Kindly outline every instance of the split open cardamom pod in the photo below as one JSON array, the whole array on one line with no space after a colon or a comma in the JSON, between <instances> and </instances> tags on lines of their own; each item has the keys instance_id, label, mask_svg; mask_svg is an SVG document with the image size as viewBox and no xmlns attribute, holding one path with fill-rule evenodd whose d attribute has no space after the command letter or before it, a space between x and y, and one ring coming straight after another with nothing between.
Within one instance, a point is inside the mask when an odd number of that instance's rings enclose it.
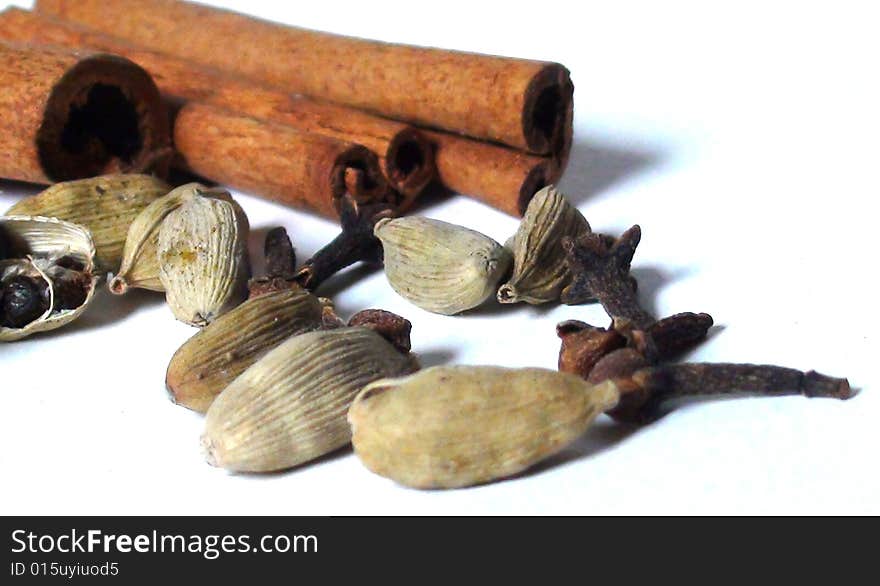
<instances>
[{"instance_id":1,"label":"split open cardamom pod","mask_svg":"<svg viewBox=\"0 0 880 586\"><path fill-rule=\"evenodd\" d=\"M54 218L23 216L1 216L0 231L7 243L6 258L0 260L0 342L15 341L36 333L59 328L79 317L92 301L98 279L95 274L95 245L88 230L81 226Z\"/></svg>"},{"instance_id":2,"label":"split open cardamom pod","mask_svg":"<svg viewBox=\"0 0 880 586\"><path fill-rule=\"evenodd\" d=\"M205 431L201 441L210 464L235 471L266 472L287 469L307 462L342 447L350 441L351 432L345 416L355 396L369 383L384 377L399 376L413 371L417 366L411 355L399 351L375 331L362 327L343 327L296 335L272 350L233 381L214 401L207 413Z\"/></svg>"},{"instance_id":3,"label":"split open cardamom pod","mask_svg":"<svg viewBox=\"0 0 880 586\"><path fill-rule=\"evenodd\" d=\"M247 282L250 277L250 267L247 246L249 227L246 215L226 191L208 188L199 184L190 184L179 188L184 203L166 215L159 227L158 246L159 278L166 293L166 301L177 319L197 327L202 327L239 304L247 298Z\"/></svg>"},{"instance_id":4,"label":"split open cardamom pod","mask_svg":"<svg viewBox=\"0 0 880 586\"><path fill-rule=\"evenodd\" d=\"M572 276L566 261L566 253L561 243L564 237L576 238L591 231L590 225L580 212L553 186L548 186L536 193L529 204L518 229L510 244L514 260L513 272L509 280L498 289L497 298L500 303L524 302L534 304L558 301L562 290L570 283Z\"/></svg>"},{"instance_id":5,"label":"split open cardamom pod","mask_svg":"<svg viewBox=\"0 0 880 586\"><path fill-rule=\"evenodd\" d=\"M536 368L513 369L487 366L440 366L426 369L410 376L373 382L358 395L349 412L355 452L369 470L405 485L420 488L455 488L483 483L513 475L560 451L584 433L596 416L617 404L620 392L611 381L594 386L574 375Z\"/></svg>"},{"instance_id":6,"label":"split open cardamom pod","mask_svg":"<svg viewBox=\"0 0 880 586\"><path fill-rule=\"evenodd\" d=\"M96 248L96 273L118 271L122 258L123 248L130 225L142 210L155 200L165 195L170 189L164 181L148 175L118 174L58 183L36 195L24 199L14 204L5 215L52 217L83 226L90 232Z\"/></svg>"},{"instance_id":7,"label":"split open cardamom pod","mask_svg":"<svg viewBox=\"0 0 880 586\"><path fill-rule=\"evenodd\" d=\"M453 315L478 306L493 295L499 282L504 278L512 262L511 253L493 239L473 230L437 220L415 216L379 220L373 232L382 242L386 275L391 286L399 294L420 308L439 314Z\"/></svg>"},{"instance_id":8,"label":"split open cardamom pod","mask_svg":"<svg viewBox=\"0 0 880 586\"><path fill-rule=\"evenodd\" d=\"M238 376L268 352L292 336L321 328L325 323L325 312L333 306L327 299L321 299L302 289L285 289L251 298L206 326L179 348L172 358L166 374L166 385L176 403L199 412L207 411L214 399Z\"/></svg>"}]
</instances>

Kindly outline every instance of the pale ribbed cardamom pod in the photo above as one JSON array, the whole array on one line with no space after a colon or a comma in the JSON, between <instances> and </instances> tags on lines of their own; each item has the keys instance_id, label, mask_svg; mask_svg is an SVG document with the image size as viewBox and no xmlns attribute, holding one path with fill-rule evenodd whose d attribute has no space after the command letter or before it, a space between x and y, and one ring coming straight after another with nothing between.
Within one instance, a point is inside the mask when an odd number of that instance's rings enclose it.
<instances>
[{"instance_id":1,"label":"pale ribbed cardamom pod","mask_svg":"<svg viewBox=\"0 0 880 586\"><path fill-rule=\"evenodd\" d=\"M191 184L178 189L183 190L184 202L165 217L159 228L158 253L159 277L166 294L166 301L177 319L197 327L202 327L239 304L247 298L247 282L250 276L247 240L249 229L247 218L240 206L225 191L207 188L198 184Z\"/></svg>"},{"instance_id":2,"label":"pale ribbed cardamom pod","mask_svg":"<svg viewBox=\"0 0 880 586\"><path fill-rule=\"evenodd\" d=\"M452 315L478 306L494 294L498 284L505 276L512 262L511 253L494 240L476 231L449 223L422 217L403 217L379 220L373 232L382 241L386 277L396 292L420 308L439 314Z\"/></svg>"},{"instance_id":3,"label":"pale ribbed cardamom pod","mask_svg":"<svg viewBox=\"0 0 880 586\"><path fill-rule=\"evenodd\" d=\"M411 372L417 367L411 355L401 353L374 331L361 327L345 327L337 329L312 332L294 336L271 351L235 379L215 400L207 412L205 432L201 440L210 464L236 471L267 472L290 468L312 460L349 444L351 433L346 418L347 411L358 392L371 382L387 376L398 376Z\"/></svg>"},{"instance_id":4,"label":"pale ribbed cardamom pod","mask_svg":"<svg viewBox=\"0 0 880 586\"><path fill-rule=\"evenodd\" d=\"M532 198L516 233L509 245L513 253L514 261L513 273L508 281L499 288L497 295L498 301L502 303L524 302L534 304L558 301L562 290L570 283L572 277L566 261L566 254L560 243L565 236L576 238L591 231L590 225L580 212L553 186L546 186Z\"/></svg>"},{"instance_id":5,"label":"pale ribbed cardamom pod","mask_svg":"<svg viewBox=\"0 0 880 586\"><path fill-rule=\"evenodd\" d=\"M37 195L21 200L9 209L5 215L16 215L52 217L83 226L90 231L96 248L96 273L117 271L121 263L124 245L130 225L142 210L169 191L170 187L158 178L146 175L131 175L122 174L97 177L55 184Z\"/></svg>"},{"instance_id":6,"label":"pale ribbed cardamom pod","mask_svg":"<svg viewBox=\"0 0 880 586\"><path fill-rule=\"evenodd\" d=\"M118 272L110 282L109 287L114 294L122 295L132 288L141 288L162 292L164 288L159 277L158 248L159 227L168 215L179 207L192 196L194 184L187 184L169 192L149 205L139 213L129 227L125 241L121 265Z\"/></svg>"},{"instance_id":7,"label":"pale ribbed cardamom pod","mask_svg":"<svg viewBox=\"0 0 880 586\"><path fill-rule=\"evenodd\" d=\"M402 484L419 488L455 488L484 483L516 474L560 451L584 433L596 416L617 404L620 392L612 382L593 385L574 375L536 368L513 369L485 366L439 366L402 378L376 381L365 388L352 405L349 414L355 452L369 470Z\"/></svg>"},{"instance_id":8,"label":"pale ribbed cardamom pod","mask_svg":"<svg viewBox=\"0 0 880 586\"><path fill-rule=\"evenodd\" d=\"M287 289L251 298L202 329L179 348L172 358L166 374L166 385L176 403L199 412L206 412L216 396L244 371L273 348L295 335L322 328L329 300L322 300L302 289Z\"/></svg>"}]
</instances>

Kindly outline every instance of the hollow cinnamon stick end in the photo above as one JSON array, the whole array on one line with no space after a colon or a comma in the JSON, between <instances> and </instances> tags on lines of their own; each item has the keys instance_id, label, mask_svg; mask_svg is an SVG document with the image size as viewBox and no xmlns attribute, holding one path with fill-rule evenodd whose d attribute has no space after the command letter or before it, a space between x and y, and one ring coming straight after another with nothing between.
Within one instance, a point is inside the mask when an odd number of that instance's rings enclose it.
<instances>
[{"instance_id":1,"label":"hollow cinnamon stick end","mask_svg":"<svg viewBox=\"0 0 880 586\"><path fill-rule=\"evenodd\" d=\"M555 163L549 159L534 166L528 173L522 183L515 206L504 210L514 215L521 217L523 216L530 202L536 193L548 185L554 183L561 173L557 173ZM505 204L504 200L500 200L496 206Z\"/></svg>"},{"instance_id":2,"label":"hollow cinnamon stick end","mask_svg":"<svg viewBox=\"0 0 880 586\"><path fill-rule=\"evenodd\" d=\"M147 72L129 60L114 55L96 54L81 59L63 74L53 87L45 105L42 123L37 131L36 142L40 164L48 181L63 181L111 173L140 172L166 176L173 152L170 145L169 118L157 87Z\"/></svg>"},{"instance_id":3,"label":"hollow cinnamon stick end","mask_svg":"<svg viewBox=\"0 0 880 586\"><path fill-rule=\"evenodd\" d=\"M429 139L415 128L406 128L396 134L390 142L385 155L384 164L385 175L393 188L401 194L400 212L405 211L412 206L418 196L436 175L433 147Z\"/></svg>"},{"instance_id":4,"label":"hollow cinnamon stick end","mask_svg":"<svg viewBox=\"0 0 880 586\"><path fill-rule=\"evenodd\" d=\"M574 89L568 69L559 64L549 63L538 71L526 89L522 120L523 133L528 150L537 154L550 154L555 155L567 149L566 144L570 147L572 135L573 93Z\"/></svg>"},{"instance_id":5,"label":"hollow cinnamon stick end","mask_svg":"<svg viewBox=\"0 0 880 586\"><path fill-rule=\"evenodd\" d=\"M400 204L400 195L389 187L388 183L381 172L377 156L372 151L360 145L353 145L339 153L333 165L330 180L330 190L332 194L334 207L338 214L341 213L342 199L348 193L360 204L381 203L391 203L396 209Z\"/></svg>"}]
</instances>

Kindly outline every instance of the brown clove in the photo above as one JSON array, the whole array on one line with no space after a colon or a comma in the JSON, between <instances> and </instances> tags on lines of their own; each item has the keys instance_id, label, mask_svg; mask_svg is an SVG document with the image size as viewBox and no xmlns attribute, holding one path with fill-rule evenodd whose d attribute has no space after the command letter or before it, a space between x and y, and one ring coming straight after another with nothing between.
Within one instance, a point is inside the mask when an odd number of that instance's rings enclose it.
<instances>
[{"instance_id":1,"label":"brown clove","mask_svg":"<svg viewBox=\"0 0 880 586\"><path fill-rule=\"evenodd\" d=\"M639 305L636 291L632 285L630 270L632 259L641 237L641 231L639 225L635 225L628 230L609 247L607 238L599 234L591 233L585 234L576 239L567 237L562 240L562 246L566 250L568 263L573 276L572 281L562 292L561 299L564 304L580 304L595 298L600 302L605 310L615 322L623 321L632 329L646 329L655 321L654 317Z\"/></svg>"},{"instance_id":2,"label":"brown clove","mask_svg":"<svg viewBox=\"0 0 880 586\"><path fill-rule=\"evenodd\" d=\"M346 193L340 202L340 215L341 233L306 262L296 274L295 279L306 289L314 291L327 279L341 270L357 262L382 263L382 249L380 241L372 234L375 225L380 219L394 217L394 207L387 203L378 203L362 204Z\"/></svg>"},{"instance_id":3,"label":"brown clove","mask_svg":"<svg viewBox=\"0 0 880 586\"><path fill-rule=\"evenodd\" d=\"M651 324L644 330L632 330L622 321L615 322L610 328L598 328L577 320L564 321L557 325L557 334L562 340L558 365L559 370L576 374L586 378L599 360L613 351L630 346L651 363L671 359L692 348L704 339L713 324L713 318L704 312L699 314L684 312L662 319Z\"/></svg>"},{"instance_id":4,"label":"brown clove","mask_svg":"<svg viewBox=\"0 0 880 586\"><path fill-rule=\"evenodd\" d=\"M348 321L348 327L363 326L374 330L401 352L407 355L411 350L411 342L410 337L412 326L410 321L394 313L379 309L367 309L357 313Z\"/></svg>"},{"instance_id":5,"label":"brown clove","mask_svg":"<svg viewBox=\"0 0 880 586\"><path fill-rule=\"evenodd\" d=\"M288 279L293 279L296 271L296 255L295 250L285 228L281 227L276 227L267 233L264 246L264 252L267 276Z\"/></svg>"},{"instance_id":6,"label":"brown clove","mask_svg":"<svg viewBox=\"0 0 880 586\"><path fill-rule=\"evenodd\" d=\"M295 279L296 267L296 259L295 250L284 227L277 227L267 233L264 245L264 251L266 275L262 277L251 279L248 285L250 298L281 290L301 287Z\"/></svg>"},{"instance_id":7,"label":"brown clove","mask_svg":"<svg viewBox=\"0 0 880 586\"><path fill-rule=\"evenodd\" d=\"M592 384L613 379L621 390L621 401L607 414L621 421L642 422L655 418L662 402L681 397L704 395L719 395L742 392L762 396L797 395L846 399L853 395L847 379L831 377L812 371L805 372L795 369L771 365L715 363L672 364L652 365L635 349L624 348L610 353L597 362L587 379Z\"/></svg>"}]
</instances>

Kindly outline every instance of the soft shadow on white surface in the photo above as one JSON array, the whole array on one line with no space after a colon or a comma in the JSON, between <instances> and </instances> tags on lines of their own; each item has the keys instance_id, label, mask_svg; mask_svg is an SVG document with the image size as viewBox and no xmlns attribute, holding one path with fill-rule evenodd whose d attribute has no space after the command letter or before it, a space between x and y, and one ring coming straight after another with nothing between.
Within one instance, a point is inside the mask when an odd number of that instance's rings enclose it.
<instances>
[{"instance_id":1,"label":"soft shadow on white surface","mask_svg":"<svg viewBox=\"0 0 880 586\"><path fill-rule=\"evenodd\" d=\"M662 163L667 154L657 150L639 149L606 143L601 143L593 140L576 139L573 145L567 168L558 185L576 206L586 202L591 198L614 187L618 184Z\"/></svg>"},{"instance_id":2,"label":"soft shadow on white surface","mask_svg":"<svg viewBox=\"0 0 880 586\"><path fill-rule=\"evenodd\" d=\"M357 284L364 279L382 270L380 266L360 262L347 268L332 276L319 286L315 291L316 294L323 297L335 298L336 296ZM303 261L308 260L304 258Z\"/></svg>"},{"instance_id":3,"label":"soft shadow on white surface","mask_svg":"<svg viewBox=\"0 0 880 586\"><path fill-rule=\"evenodd\" d=\"M566 169L558 184L575 206L585 203L594 196L611 189L620 183L661 164L666 154L658 150L637 149L589 139L577 139L573 145ZM418 214L457 195L435 181L418 197L412 213Z\"/></svg>"},{"instance_id":4,"label":"soft shadow on white surface","mask_svg":"<svg viewBox=\"0 0 880 586\"><path fill-rule=\"evenodd\" d=\"M426 368L445 365L453 363L458 353L454 348L435 348L424 351L421 351L416 353L419 362L422 368Z\"/></svg>"},{"instance_id":5,"label":"soft shadow on white surface","mask_svg":"<svg viewBox=\"0 0 880 586\"><path fill-rule=\"evenodd\" d=\"M560 468L587 460L620 445L641 429L641 426L618 423L606 417L602 417L593 424L584 435L562 451L511 479L511 480L540 474L556 468Z\"/></svg>"},{"instance_id":6,"label":"soft shadow on white surface","mask_svg":"<svg viewBox=\"0 0 880 586\"><path fill-rule=\"evenodd\" d=\"M640 265L632 267L631 274L638 282L638 297L640 305L647 311L655 316L659 315L657 300L661 290L675 281L689 276L693 271L687 267L669 268L657 266L646 266ZM701 308L691 308L686 311L700 312Z\"/></svg>"},{"instance_id":7,"label":"soft shadow on white surface","mask_svg":"<svg viewBox=\"0 0 880 586\"><path fill-rule=\"evenodd\" d=\"M138 311L145 311L164 304L165 298L163 293L139 289L132 289L124 295L119 296L111 293L106 289L106 280L102 280L88 309L76 320L62 328L38 334L29 339L35 340L57 338L88 330L95 330L114 325L129 318Z\"/></svg>"}]
</instances>

